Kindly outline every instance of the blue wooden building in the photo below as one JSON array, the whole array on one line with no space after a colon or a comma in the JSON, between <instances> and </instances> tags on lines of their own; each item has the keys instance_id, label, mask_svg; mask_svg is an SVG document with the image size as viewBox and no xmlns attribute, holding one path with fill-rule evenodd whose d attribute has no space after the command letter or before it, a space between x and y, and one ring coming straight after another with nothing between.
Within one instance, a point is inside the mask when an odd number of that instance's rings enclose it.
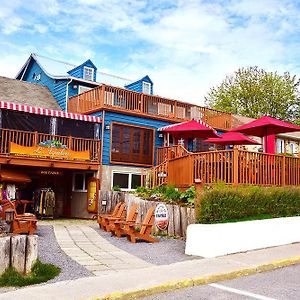
<instances>
[{"instance_id":1,"label":"blue wooden building","mask_svg":"<svg viewBox=\"0 0 300 300\"><path fill-rule=\"evenodd\" d=\"M97 87L101 83L124 87L124 84L127 89L142 92L144 89L149 94L153 94L153 84L149 76L146 76L140 80L133 82L127 79L117 76L98 71L93 62L89 59L81 64L76 66L71 64L32 53L16 76L16 79L29 82L43 85L48 87L54 97L63 111L68 111L68 98Z\"/></svg>"}]
</instances>

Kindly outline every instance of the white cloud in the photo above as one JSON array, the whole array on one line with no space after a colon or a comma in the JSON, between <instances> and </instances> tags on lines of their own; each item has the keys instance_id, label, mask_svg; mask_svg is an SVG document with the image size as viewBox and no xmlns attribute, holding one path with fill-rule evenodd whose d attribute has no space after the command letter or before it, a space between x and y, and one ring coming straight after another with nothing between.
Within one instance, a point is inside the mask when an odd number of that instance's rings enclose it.
<instances>
[{"instance_id":1,"label":"white cloud","mask_svg":"<svg viewBox=\"0 0 300 300\"><path fill-rule=\"evenodd\" d=\"M155 93L192 102L203 103L203 97L209 88L219 83L225 76L242 66L256 65L271 70L298 72L298 56L299 42L292 37L300 30L300 10L293 1L285 0L254 0L202 1L166 0L162 1L130 0L92 0L62 1L52 0L46 4L33 0L28 5L16 0L14 5L8 4L4 11L0 11L1 30L7 34L23 30L24 36L28 30L45 34L47 39L37 51L55 58L81 63L88 58L93 59L99 70L103 70L130 78L135 78L148 74L153 79L155 86ZM22 6L28 14L23 16L16 10ZM8 15L10 21L5 26L3 21ZM19 18L12 23L13 18Z\"/></svg>"}]
</instances>

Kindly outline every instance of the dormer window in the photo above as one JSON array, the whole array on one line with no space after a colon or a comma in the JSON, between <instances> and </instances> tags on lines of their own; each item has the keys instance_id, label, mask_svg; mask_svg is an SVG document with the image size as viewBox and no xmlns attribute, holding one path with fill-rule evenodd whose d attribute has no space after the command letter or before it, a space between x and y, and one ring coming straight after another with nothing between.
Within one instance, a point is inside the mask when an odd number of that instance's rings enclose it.
<instances>
[{"instance_id":1,"label":"dormer window","mask_svg":"<svg viewBox=\"0 0 300 300\"><path fill-rule=\"evenodd\" d=\"M149 94L150 96L151 92L151 84L147 82L144 82L143 80L142 85L142 92L145 94Z\"/></svg>"},{"instance_id":2,"label":"dormer window","mask_svg":"<svg viewBox=\"0 0 300 300\"><path fill-rule=\"evenodd\" d=\"M93 81L94 75L94 69L89 67L84 66L83 75L83 79L90 81Z\"/></svg>"}]
</instances>

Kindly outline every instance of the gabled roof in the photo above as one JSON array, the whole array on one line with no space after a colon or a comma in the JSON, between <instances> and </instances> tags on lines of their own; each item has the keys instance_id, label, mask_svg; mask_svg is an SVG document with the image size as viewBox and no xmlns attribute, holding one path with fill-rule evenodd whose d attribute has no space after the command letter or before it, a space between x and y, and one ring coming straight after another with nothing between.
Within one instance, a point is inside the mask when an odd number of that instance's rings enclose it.
<instances>
[{"instance_id":1,"label":"gabled roof","mask_svg":"<svg viewBox=\"0 0 300 300\"><path fill-rule=\"evenodd\" d=\"M54 97L52 95L50 91L47 87L42 85L18 80L0 76L0 100L5 101L12 102L45 108L57 110L61 110L61 109Z\"/></svg>"},{"instance_id":2,"label":"gabled roof","mask_svg":"<svg viewBox=\"0 0 300 300\"><path fill-rule=\"evenodd\" d=\"M78 67L79 66L62 61L54 59L49 58L38 54L32 53L18 73L15 78L20 80L22 79L22 75L26 70L31 61L35 60L45 73L48 77L55 79L71 79L82 82L88 83L95 86L99 85L101 83L109 84L110 85L122 87L129 83L133 81L119 76L97 71L99 82L89 81L79 78L71 76L68 72ZM82 64L84 64L89 61L94 65L94 64L89 60Z\"/></svg>"},{"instance_id":3,"label":"gabled roof","mask_svg":"<svg viewBox=\"0 0 300 300\"><path fill-rule=\"evenodd\" d=\"M80 65L75 67L67 72L68 74L74 70L77 69L81 68L82 66L87 64L92 65L92 66L96 71L97 69L97 68L94 64L89 58L88 60L83 63Z\"/></svg>"},{"instance_id":4,"label":"gabled roof","mask_svg":"<svg viewBox=\"0 0 300 300\"><path fill-rule=\"evenodd\" d=\"M153 83L149 76L147 75L142 78L135 81L129 83L125 85L125 88L137 83L142 82L144 81L149 82L153 85Z\"/></svg>"}]
</instances>

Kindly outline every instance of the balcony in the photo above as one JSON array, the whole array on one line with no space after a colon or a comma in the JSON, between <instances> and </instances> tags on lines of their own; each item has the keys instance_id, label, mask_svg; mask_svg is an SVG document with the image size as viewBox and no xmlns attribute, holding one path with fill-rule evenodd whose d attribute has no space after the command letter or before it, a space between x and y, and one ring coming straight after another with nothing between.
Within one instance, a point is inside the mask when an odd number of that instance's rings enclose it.
<instances>
[{"instance_id":1,"label":"balcony","mask_svg":"<svg viewBox=\"0 0 300 300\"><path fill-rule=\"evenodd\" d=\"M101 149L99 140L78 138L70 136L61 136L35 132L6 129L1 129L0 154L0 163L5 164L31 166L74 169L89 170L97 170L100 162L100 151Z\"/></svg>"},{"instance_id":2,"label":"balcony","mask_svg":"<svg viewBox=\"0 0 300 300\"><path fill-rule=\"evenodd\" d=\"M80 94L69 99L68 106L69 112L84 114L88 114L96 112L103 109L123 113L168 121L181 122L193 119L200 119L214 128L224 130L228 130L232 128L232 114L223 112L178 101L145 94L102 84L98 87L92 90Z\"/></svg>"}]
</instances>

